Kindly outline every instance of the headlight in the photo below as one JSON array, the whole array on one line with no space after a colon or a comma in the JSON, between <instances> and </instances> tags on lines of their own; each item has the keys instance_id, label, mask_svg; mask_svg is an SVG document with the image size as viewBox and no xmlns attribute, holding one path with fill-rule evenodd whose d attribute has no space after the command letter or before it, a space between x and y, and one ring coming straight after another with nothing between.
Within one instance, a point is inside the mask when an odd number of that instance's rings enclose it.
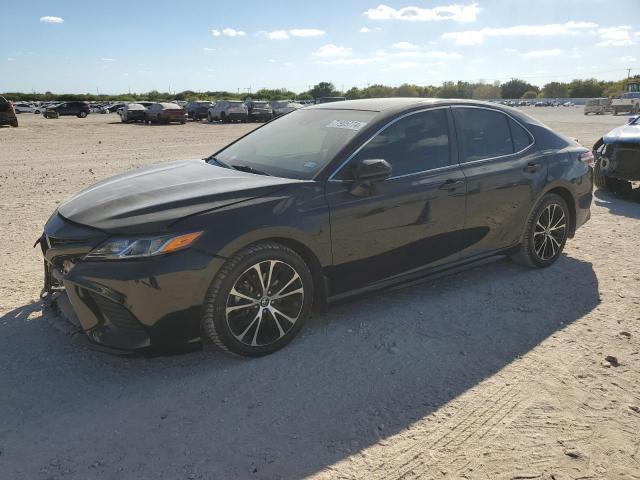
<instances>
[{"instance_id":1,"label":"headlight","mask_svg":"<svg viewBox=\"0 0 640 480\"><path fill-rule=\"evenodd\" d=\"M185 234L175 235L167 235L133 238L113 238L109 239L86 255L85 259L123 259L149 257L168 253L183 249L191 245L204 233L200 231Z\"/></svg>"}]
</instances>

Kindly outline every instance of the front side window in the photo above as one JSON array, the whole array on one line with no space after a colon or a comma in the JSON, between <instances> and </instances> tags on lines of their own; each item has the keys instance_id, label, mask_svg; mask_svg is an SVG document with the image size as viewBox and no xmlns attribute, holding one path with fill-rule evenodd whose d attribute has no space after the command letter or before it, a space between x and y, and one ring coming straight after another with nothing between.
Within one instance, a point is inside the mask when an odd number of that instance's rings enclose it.
<instances>
[{"instance_id":1,"label":"front side window","mask_svg":"<svg viewBox=\"0 0 640 480\"><path fill-rule=\"evenodd\" d=\"M360 161L368 159L384 159L391 165L392 169L391 177L396 177L425 171L450 165L450 156L448 122L445 109L439 109L412 114L395 122L371 139L354 157L349 164L336 175L337 179L347 180L352 178L352 170Z\"/></svg>"},{"instance_id":2,"label":"front side window","mask_svg":"<svg viewBox=\"0 0 640 480\"><path fill-rule=\"evenodd\" d=\"M457 131L461 141L461 163L508 155L514 153L513 145L507 116L500 112L492 110L477 108L453 108Z\"/></svg>"}]
</instances>

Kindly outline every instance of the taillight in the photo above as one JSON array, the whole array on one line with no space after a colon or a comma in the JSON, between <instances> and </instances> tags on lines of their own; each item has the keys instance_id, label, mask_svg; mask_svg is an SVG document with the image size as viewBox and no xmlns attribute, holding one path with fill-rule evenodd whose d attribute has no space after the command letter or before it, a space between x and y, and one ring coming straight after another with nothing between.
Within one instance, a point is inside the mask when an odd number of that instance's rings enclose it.
<instances>
[{"instance_id":1,"label":"taillight","mask_svg":"<svg viewBox=\"0 0 640 480\"><path fill-rule=\"evenodd\" d=\"M595 161L593 153L590 151L585 152L581 153L579 157L580 161L591 167L595 166Z\"/></svg>"},{"instance_id":2,"label":"taillight","mask_svg":"<svg viewBox=\"0 0 640 480\"><path fill-rule=\"evenodd\" d=\"M8 101L9 110L12 112L15 112L13 103L11 102L13 101Z\"/></svg>"}]
</instances>

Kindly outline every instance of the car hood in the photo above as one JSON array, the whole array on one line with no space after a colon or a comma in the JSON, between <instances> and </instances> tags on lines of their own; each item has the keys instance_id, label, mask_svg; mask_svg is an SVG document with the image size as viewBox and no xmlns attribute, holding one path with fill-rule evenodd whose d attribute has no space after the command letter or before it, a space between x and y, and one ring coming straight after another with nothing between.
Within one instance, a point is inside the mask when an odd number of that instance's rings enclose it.
<instances>
[{"instance_id":1,"label":"car hood","mask_svg":"<svg viewBox=\"0 0 640 480\"><path fill-rule=\"evenodd\" d=\"M627 143L633 143L640 144L640 124L635 124L633 125L625 125L614 129L604 136L603 140L605 144L616 143L620 142Z\"/></svg>"},{"instance_id":2,"label":"car hood","mask_svg":"<svg viewBox=\"0 0 640 480\"><path fill-rule=\"evenodd\" d=\"M136 234L162 231L172 223L184 217L270 194L292 183L301 182L297 180L246 173L208 164L201 160L187 160L155 165L139 169L112 177L83 190L60 206L57 213L72 222L100 229L113 234Z\"/></svg>"}]
</instances>

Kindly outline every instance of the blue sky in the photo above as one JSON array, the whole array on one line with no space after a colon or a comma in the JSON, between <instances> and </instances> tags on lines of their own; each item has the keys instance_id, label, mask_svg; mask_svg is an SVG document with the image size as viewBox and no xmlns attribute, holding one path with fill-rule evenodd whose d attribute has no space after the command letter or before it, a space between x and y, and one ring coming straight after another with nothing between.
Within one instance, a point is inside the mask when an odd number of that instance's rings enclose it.
<instances>
[{"instance_id":1,"label":"blue sky","mask_svg":"<svg viewBox=\"0 0 640 480\"><path fill-rule=\"evenodd\" d=\"M590 77L617 79L625 76L628 66L640 75L640 0L499 0L457 1L435 0L263 1L161 0L97 1L76 0L3 0L3 25L0 29L0 91L115 92L159 90L256 90L263 87L303 90L320 81L332 81L339 89L376 83L398 85L402 83L439 84L447 80L491 81L519 77L541 86L548 81Z\"/></svg>"}]
</instances>

